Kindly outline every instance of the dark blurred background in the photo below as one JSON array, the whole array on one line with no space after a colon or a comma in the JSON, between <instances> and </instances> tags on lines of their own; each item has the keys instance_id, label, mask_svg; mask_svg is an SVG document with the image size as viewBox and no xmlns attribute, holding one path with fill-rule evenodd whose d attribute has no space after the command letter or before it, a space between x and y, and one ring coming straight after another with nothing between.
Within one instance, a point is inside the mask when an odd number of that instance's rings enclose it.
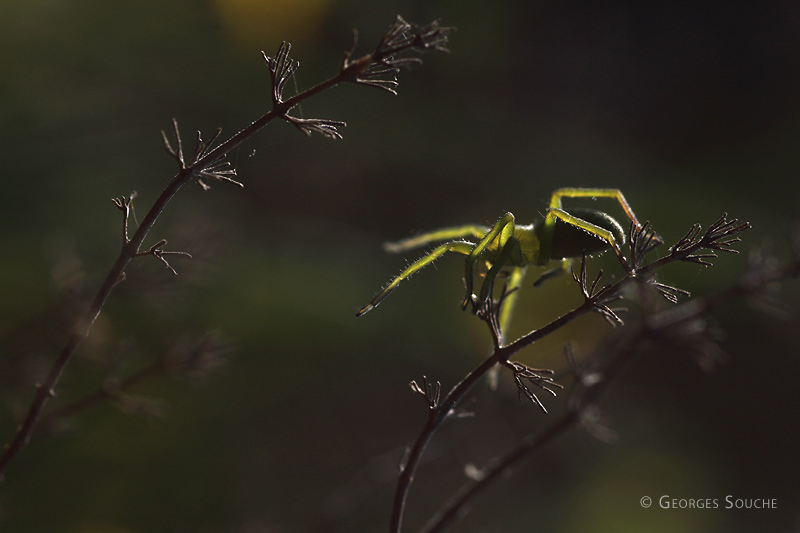
<instances>
[{"instance_id":1,"label":"dark blurred background","mask_svg":"<svg viewBox=\"0 0 800 533\"><path fill-rule=\"evenodd\" d=\"M621 187L639 216L673 243L696 221L706 226L726 211L753 224L736 256L724 256L712 270L685 265L670 270L666 280L700 295L722 288L742 274L752 249L784 258L790 231L797 218L800 122L800 5L786 1L644 3L309 0L81 1L5 0L0 6L0 142L3 158L0 324L0 428L5 442L33 396L33 386L61 348L74 314L85 307L119 251L121 216L108 199L136 191L140 219L175 171L158 135L176 116L188 140L193 131L233 133L269 109L270 80L260 50L273 54L281 40L292 41L299 90L334 74L358 27L358 51L368 52L397 13L419 24L437 18L458 28L447 55L425 55L425 64L400 75L400 96L356 86L342 86L302 104L302 115L347 120L344 141L304 136L285 123L274 123L230 156L245 187L186 188L171 202L147 242L167 238L171 249L189 251L195 259L172 258L178 277L147 257L134 263L67 371L51 408L67 405L115 376L123 378L214 335L230 349L223 363L201 372L173 372L140 382L123 403L99 402L41 433L10 467L0 491L0 530L18 533L386 531L399 460L425 420L426 408L406 384L427 374L448 389L486 355L491 340L482 324L460 309L462 262L451 256L399 288L379 309L357 320L353 313L411 258L385 255L381 242L443 225L492 222L509 209L523 223L540 216L553 189L564 186ZM705 373L688 354L666 350L643 352L604 397L601 408L620 438L611 446L572 431L488 491L452 532L547 531L797 531L800 526L797 316L778 318L736 300L709 319L725 333L726 364ZM476 390L475 417L445 426L436 436L410 494L406 526L413 532L464 479L465 464L481 466L557 416L564 399L548 399L549 416L520 401L506 375L497 394ZM558 367L569 339L585 354L610 330L599 317L586 317L520 355L530 365ZM543 324L577 300L575 287L566 278L524 293L512 336ZM641 509L639 499L662 497L718 499L720 510ZM726 496L777 500L777 510L724 510ZM779 289L796 312L796 279Z\"/></svg>"}]
</instances>

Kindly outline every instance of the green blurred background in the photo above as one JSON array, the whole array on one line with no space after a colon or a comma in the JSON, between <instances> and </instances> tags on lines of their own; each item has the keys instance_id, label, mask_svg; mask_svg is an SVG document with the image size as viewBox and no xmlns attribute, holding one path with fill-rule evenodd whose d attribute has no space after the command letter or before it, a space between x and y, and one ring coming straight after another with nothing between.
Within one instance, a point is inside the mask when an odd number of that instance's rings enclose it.
<instances>
[{"instance_id":1,"label":"green blurred background","mask_svg":"<svg viewBox=\"0 0 800 533\"><path fill-rule=\"evenodd\" d=\"M299 90L334 74L356 26L360 51L368 52L398 12L409 20L458 26L447 55L427 55L423 66L401 73L399 97L355 85L339 87L302 104L303 116L347 120L344 141L305 137L284 123L274 123L230 156L245 187L186 188L171 203L149 238L195 256L172 259L178 278L151 259L134 262L60 384L55 408L96 389L106 376L127 376L167 353L215 331L232 347L225 363L207 372L154 378L135 387L123 407L107 401L83 410L52 435L38 437L12 464L0 489L0 530L12 532L208 532L385 531L398 463L424 421L427 409L406 384L427 374L448 389L487 353L490 340L483 326L460 309L462 262L449 257L403 286L381 308L358 320L353 313L410 259L383 254L381 242L448 224L493 221L508 209L525 223L541 214L552 189L563 186L620 187L642 218L673 242L695 221L708 225L726 211L753 224L740 248L784 256L788 235L797 218L800 121L800 5L790 2L626 3L419 0L377 3L363 0L68 1L6 0L0 2L0 140L3 158L0 271L0 379L2 440L9 438L40 377L63 344L70 322L93 295L120 246L120 214L108 199L135 191L141 218L175 171L158 135L176 116L187 138L195 130L231 134L269 109L269 76L259 52L273 53L282 40L292 41ZM663 350L643 353L606 395L601 408L620 439L610 446L573 431L488 491L452 531L796 531L800 526L797 317L778 319L736 301L710 319L724 330L728 363L707 374L686 354ZM413 532L464 479L464 465L482 465L558 415L563 399L549 399L550 416L521 401L505 375L499 393L476 391L475 417L448 425L436 436L412 489L406 523ZM609 330L599 317L587 317L520 355L528 364L559 366L564 342L574 339L584 354ZM575 288L565 279L523 296L513 335L542 324L577 300ZM726 286L746 268L747 254L722 257L710 271L686 265L670 270L668 280L699 295ZM638 502L644 496L686 498L776 498L778 510L644 510ZM797 281L779 288L796 310Z\"/></svg>"}]
</instances>

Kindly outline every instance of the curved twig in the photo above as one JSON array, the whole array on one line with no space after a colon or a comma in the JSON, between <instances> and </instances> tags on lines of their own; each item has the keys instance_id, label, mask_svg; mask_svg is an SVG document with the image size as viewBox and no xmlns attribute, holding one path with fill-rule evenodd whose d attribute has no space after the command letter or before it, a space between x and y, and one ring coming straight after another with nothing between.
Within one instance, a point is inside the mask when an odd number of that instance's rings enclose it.
<instances>
[{"instance_id":1,"label":"curved twig","mask_svg":"<svg viewBox=\"0 0 800 533\"><path fill-rule=\"evenodd\" d=\"M28 442L49 399L55 396L55 388L72 356L89 333L114 287L125 278L125 270L130 262L139 255L151 255L162 261L171 270L175 272L163 256L172 253L160 249L166 241L160 242L145 252L140 251L145 239L168 203L183 186L194 181L207 190L206 178L242 185L233 179L235 172L225 160L225 156L276 118L286 118L289 111L302 102L323 91L347 81L359 82L359 77L370 72L376 64L399 66L391 62L389 55L433 49L445 51L444 45L452 28L444 28L435 23L416 30L399 16L374 51L358 59L345 61L339 73L325 81L283 101L282 91L286 82L295 72L297 64L288 57L289 47L287 43L282 44L274 60L265 56L272 75L273 89L271 110L224 142L213 146L220 134L219 129L210 141L203 141L198 131L195 151L187 161L177 122L173 120L176 147L172 146L166 134L161 132L165 150L178 162L179 170L153 204L131 239L127 235L127 219L132 197L113 200L115 205L124 212L122 250L105 278L89 308L74 326L65 345L37 390L27 413L0 457L0 477L9 463ZM294 120L295 124L304 132L316 131L337 139L334 127L343 123L320 120L302 121Z\"/></svg>"}]
</instances>

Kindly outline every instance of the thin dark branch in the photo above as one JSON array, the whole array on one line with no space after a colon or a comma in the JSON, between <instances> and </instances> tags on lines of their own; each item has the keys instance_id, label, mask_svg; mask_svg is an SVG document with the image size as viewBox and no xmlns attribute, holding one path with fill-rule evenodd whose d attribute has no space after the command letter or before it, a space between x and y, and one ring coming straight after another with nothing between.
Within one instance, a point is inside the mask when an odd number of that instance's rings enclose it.
<instances>
[{"instance_id":1,"label":"thin dark branch","mask_svg":"<svg viewBox=\"0 0 800 533\"><path fill-rule=\"evenodd\" d=\"M474 500L505 472L523 458L527 457L533 450L539 450L563 434L575 424L579 419L577 411L568 411L567 414L542 433L534 436L527 437L519 447L506 455L494 461L488 466L481 470L475 481L464 486L436 513L420 531L420 533L437 533L442 531L449 525L462 516L468 503Z\"/></svg>"},{"instance_id":2,"label":"thin dark branch","mask_svg":"<svg viewBox=\"0 0 800 533\"><path fill-rule=\"evenodd\" d=\"M123 239L123 244L126 244L130 242L128 234L128 228L129 218L132 212L133 206L133 201L136 196L136 192L134 191L127 197L124 196L112 199L112 201L123 213L123 229L122 233Z\"/></svg>"},{"instance_id":3,"label":"thin dark branch","mask_svg":"<svg viewBox=\"0 0 800 533\"><path fill-rule=\"evenodd\" d=\"M690 326L708 312L735 297L745 297L756 294L776 282L800 276L800 253L781 266L764 268L761 264L744 274L737 283L714 294L688 301L647 317L639 325L637 329L611 349L612 355L608 357L609 346L598 349L606 354L602 367L590 371L591 378L587 378L582 368L577 378L575 390L568 409L556 422L543 432L530 434L515 448L499 458L492 461L458 491L421 529L421 533L438 533L463 516L471 503L485 490L524 459L528 458L577 425L583 425L591 434L598 431L594 407L600 396L620 373L625 364L635 356L645 342L676 342L676 337L681 335L681 325L690 325L683 334L694 335L694 329ZM695 242L700 230L693 229L684 238ZM735 234L747 228L743 224L729 226L737 228ZM594 361L603 360L601 356L589 357ZM673 260L681 260L678 255Z\"/></svg>"},{"instance_id":4,"label":"thin dark branch","mask_svg":"<svg viewBox=\"0 0 800 533\"><path fill-rule=\"evenodd\" d=\"M707 261L697 261L695 254L703 250L715 250L733 253L739 252L729 247L740 241L738 234L751 228L749 222L740 222L735 219L728 221L726 213L714 223L699 237L701 229L700 224L695 224L676 244L671 247L668 255L641 268L636 271L636 275L644 275L654 271L669 263L680 261L694 262L708 267L711 263ZM707 258L717 256L706 254L702 254Z\"/></svg>"},{"instance_id":5,"label":"thin dark branch","mask_svg":"<svg viewBox=\"0 0 800 533\"><path fill-rule=\"evenodd\" d=\"M123 278L125 269L137 253L145 238L170 199L187 183L191 175L187 170L181 170L161 193L129 242L123 244L121 253L112 266L88 310L82 318L77 321L63 349L52 365L43 382L37 386L37 390L27 414L17 429L13 438L6 446L0 460L0 475L9 463L29 440L43 410L49 399L55 396L55 388L72 356L85 338L99 315L114 286Z\"/></svg>"},{"instance_id":6,"label":"thin dark branch","mask_svg":"<svg viewBox=\"0 0 800 533\"><path fill-rule=\"evenodd\" d=\"M491 357L484 361L455 386L435 408L431 408L425 425L411 448L405 461L397 484L391 520L390 531L399 533L402 523L402 519L409 490L423 454L431 438L440 425L454 412L454 407L467 393L496 363L495 358Z\"/></svg>"},{"instance_id":7,"label":"thin dark branch","mask_svg":"<svg viewBox=\"0 0 800 533\"><path fill-rule=\"evenodd\" d=\"M699 229L690 231L667 257L642 266L644 255L663 242L646 224L632 235L631 242L635 248L633 266L626 277L614 283L600 284L602 271L590 283L587 278L585 256L582 261L579 273L572 275L584 298L584 302L541 328L533 330L510 344L502 345L503 334L498 322L500 303L489 299L484 306L476 310L476 315L486 323L493 338L494 350L486 360L468 374L429 414L428 419L411 450L397 484L390 528L390 533L400 533L408 493L424 450L435 432L475 383L482 379L495 365L500 364L511 368L520 391L534 403L544 410L544 406L526 384L524 380L554 395L550 386L556 386L546 371L524 372L508 361L514 354L563 327L588 312L599 312L613 325L622 325L622 320L608 304L621 298L621 289L634 282L653 283L650 274L663 265L682 260L703 249L720 249L737 242L736 234L749 228L748 223L728 222L724 216L699 239ZM511 463L550 440L581 418L581 408L568 410L568 415L542 436L530 439L525 448L516 451L499 463L497 470L492 470L462 495L463 502L454 505L460 507L484 486L487 480L495 478L505 468L504 461ZM424 531L438 531L442 524L456 516L458 509L445 509L440 518L432 522L432 526Z\"/></svg>"},{"instance_id":8,"label":"thin dark branch","mask_svg":"<svg viewBox=\"0 0 800 533\"><path fill-rule=\"evenodd\" d=\"M499 314L499 305L493 303L490 312L481 311L478 316L487 322L497 345L491 356L466 375L464 379L455 386L438 405L435 409L431 409L426 423L411 449L397 484L390 528L390 532L395 533L401 531L402 519L409 490L421 458L432 436L448 416L454 412L456 406L476 383L482 380L496 364L506 364L511 356L527 345L557 330L578 317L593 310L595 304L590 301L584 303L545 326L530 333L518 341L506 346L499 346L499 337L494 337L499 331L496 319Z\"/></svg>"},{"instance_id":9,"label":"thin dark branch","mask_svg":"<svg viewBox=\"0 0 800 533\"><path fill-rule=\"evenodd\" d=\"M176 340L152 363L123 378L110 371L99 388L43 415L35 434L45 433L51 428L72 417L76 414L98 403L109 400L121 401L127 391L139 384L158 376L183 377L204 373L223 364L232 350L232 344L218 333L212 331L200 336L189 336Z\"/></svg>"},{"instance_id":10,"label":"thin dark branch","mask_svg":"<svg viewBox=\"0 0 800 533\"><path fill-rule=\"evenodd\" d=\"M518 362L509 361L502 364L512 371L515 382L517 386L520 397L524 396L534 404L541 408L544 413L547 413L547 409L535 393L531 389L528 385L532 385L537 388L554 396L556 396L554 388L563 389L563 386L554 381L554 371L550 369L537 369Z\"/></svg>"},{"instance_id":11,"label":"thin dark branch","mask_svg":"<svg viewBox=\"0 0 800 533\"><path fill-rule=\"evenodd\" d=\"M434 383L429 382L424 375L421 387L416 381L411 381L409 385L413 392L423 397L431 410L435 409L438 407L441 394L441 384L438 380Z\"/></svg>"},{"instance_id":12,"label":"thin dark branch","mask_svg":"<svg viewBox=\"0 0 800 533\"><path fill-rule=\"evenodd\" d=\"M179 255L191 258L192 257L190 253L179 251L166 251L162 249L168 242L164 239L163 239L144 252L137 252L135 255L136 257L148 255L153 256L164 264L166 268L170 270L175 276L179 273L171 266L165 257L167 255Z\"/></svg>"},{"instance_id":13,"label":"thin dark branch","mask_svg":"<svg viewBox=\"0 0 800 533\"><path fill-rule=\"evenodd\" d=\"M119 382L109 382L96 390L83 396L60 408L48 411L46 415L42 417L39 427L45 432L60 421L67 419L89 407L105 400L119 398L123 392L137 384L147 380L163 371L163 363L157 361Z\"/></svg>"},{"instance_id":14,"label":"thin dark branch","mask_svg":"<svg viewBox=\"0 0 800 533\"><path fill-rule=\"evenodd\" d=\"M317 133L334 140L338 139L342 139L342 135L337 128L346 126L346 122L326 119L304 119L285 115L283 118L299 129L302 132L309 136L313 133Z\"/></svg>"},{"instance_id":15,"label":"thin dark branch","mask_svg":"<svg viewBox=\"0 0 800 533\"><path fill-rule=\"evenodd\" d=\"M209 178L242 185L233 179L235 172L224 159L229 152L242 144L274 119L285 117L290 110L307 99L342 82L356 79L377 63L387 64L388 48L394 53L430 49L446 51L444 45L451 29L443 28L436 23L424 27L399 41L398 25L402 19L398 17L397 22L390 28L393 38L384 37L374 52L344 66L337 75L286 100L282 100L282 90L298 66L288 57L289 47L286 42L280 46L275 60L267 59L273 81L273 104L271 110L224 142L213 146L220 135L219 129L209 142L203 141L199 131L193 156L187 162L177 120L172 121L175 140L175 147L163 131L162 140L167 153L178 162L179 170L153 204L131 239L127 241L127 220L124 221L124 240L121 252L110 269L86 313L77 320L64 347L38 388L27 413L0 457L0 477L9 463L28 442L33 431L48 400L55 395L55 388L74 353L87 336L116 284L125 279L125 270L133 258L139 255L142 244L168 203L183 186L194 180L204 189L209 187L204 180ZM174 272L164 256L171 253L152 248L146 253L159 259ZM318 122L309 126L332 137L330 127ZM117 204L127 219L126 199Z\"/></svg>"}]
</instances>

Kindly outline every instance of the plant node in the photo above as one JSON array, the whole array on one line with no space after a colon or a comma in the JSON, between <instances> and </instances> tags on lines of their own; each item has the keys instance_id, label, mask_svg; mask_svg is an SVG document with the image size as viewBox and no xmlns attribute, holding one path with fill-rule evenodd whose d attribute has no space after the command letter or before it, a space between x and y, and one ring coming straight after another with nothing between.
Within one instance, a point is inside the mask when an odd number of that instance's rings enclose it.
<instances>
[{"instance_id":1,"label":"plant node","mask_svg":"<svg viewBox=\"0 0 800 533\"><path fill-rule=\"evenodd\" d=\"M609 303L620 300L622 297L609 283L599 288L598 287L604 271L600 270L597 275L591 283L587 285L586 260L585 253L582 258L579 274L572 274L574 280L578 285L584 297L586 303L596 312L602 315L610 325L614 327L624 325L623 321L616 313L625 309L613 309L609 307Z\"/></svg>"},{"instance_id":2,"label":"plant node","mask_svg":"<svg viewBox=\"0 0 800 533\"><path fill-rule=\"evenodd\" d=\"M191 258L192 257L190 253L179 251L166 251L161 248L167 244L167 240L162 239L145 252L139 252L134 255L139 256L151 255L163 263L167 269L169 269L175 276L179 273L170 265L165 256L170 255L179 255Z\"/></svg>"},{"instance_id":3,"label":"plant node","mask_svg":"<svg viewBox=\"0 0 800 533\"><path fill-rule=\"evenodd\" d=\"M423 376L422 385L421 387L416 381L413 380L408 384L413 392L423 397L431 410L433 410L437 408L439 404L441 389L441 384L438 380L434 383L429 382L426 376Z\"/></svg>"},{"instance_id":4,"label":"plant node","mask_svg":"<svg viewBox=\"0 0 800 533\"><path fill-rule=\"evenodd\" d=\"M207 190L211 187L203 180L211 180L228 182L243 188L243 184L233 179L237 172L225 158L225 153L206 162L206 157L214 148L214 144L220 136L222 131L219 127L209 141L203 141L201 132L197 131L195 150L187 162L183 149L183 144L177 121L174 117L172 121L176 145L176 149L172 146L166 133L162 130L162 138L164 146L169 155L178 162L181 170L188 173L203 190Z\"/></svg>"},{"instance_id":5,"label":"plant node","mask_svg":"<svg viewBox=\"0 0 800 533\"><path fill-rule=\"evenodd\" d=\"M524 396L547 413L547 410L536 394L531 389L528 384L532 385L543 391L547 392L556 397L556 393L551 387L563 389L563 386L555 382L553 377L554 371L549 369L539 369L533 368L521 363L512 361L507 361L502 364L512 370L520 399Z\"/></svg>"}]
</instances>

